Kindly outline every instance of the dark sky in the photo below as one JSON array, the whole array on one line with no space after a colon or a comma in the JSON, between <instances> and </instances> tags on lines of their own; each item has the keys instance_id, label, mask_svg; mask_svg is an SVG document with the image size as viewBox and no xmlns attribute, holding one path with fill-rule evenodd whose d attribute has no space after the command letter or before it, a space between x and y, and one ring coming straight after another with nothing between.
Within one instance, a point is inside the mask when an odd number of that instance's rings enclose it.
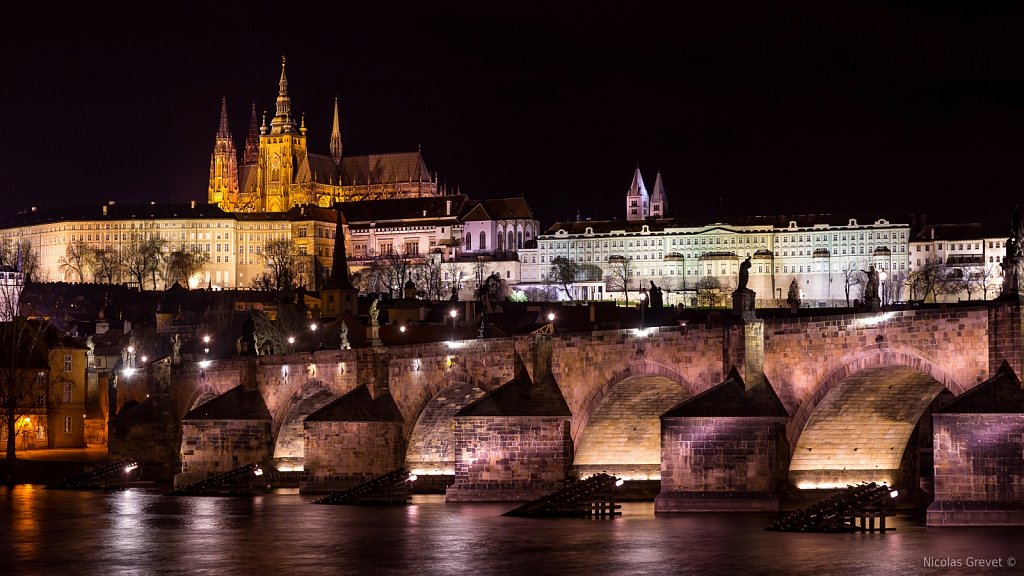
<instances>
[{"instance_id":1,"label":"dark sky","mask_svg":"<svg viewBox=\"0 0 1024 576\"><path fill-rule=\"evenodd\" d=\"M305 113L312 149L327 153L333 94L340 95L345 153L356 154L413 150L421 144L429 167L446 183L476 198L524 195L542 220L623 217L625 192L637 161L650 188L660 166L673 215L718 216L721 209L746 213L925 210L936 220L1003 219L1020 196L1024 125L1024 7L935 7L933 3L885 4L693 2L667 9L634 2L556 8L540 4L483 2L456 9L442 3L277 3L276 8L254 8L255 3L185 3L158 12L142 2L104 9L103 3L77 3L72 9L39 2L5 8L2 74L4 120L3 211L105 201L204 200L221 95L226 95L237 146L242 147L251 101L272 114L282 52L287 55L293 110Z\"/></svg>"}]
</instances>

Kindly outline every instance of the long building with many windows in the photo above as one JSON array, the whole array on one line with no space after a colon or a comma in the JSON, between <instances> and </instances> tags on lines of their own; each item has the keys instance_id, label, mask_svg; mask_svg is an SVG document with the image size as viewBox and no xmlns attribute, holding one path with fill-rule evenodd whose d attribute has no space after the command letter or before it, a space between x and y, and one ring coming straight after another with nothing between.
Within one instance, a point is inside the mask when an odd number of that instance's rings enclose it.
<instances>
[{"instance_id":1,"label":"long building with many windows","mask_svg":"<svg viewBox=\"0 0 1024 576\"><path fill-rule=\"evenodd\" d=\"M724 295L734 289L742 261L751 258L749 285L761 300L785 300L794 281L804 304L823 306L860 298L857 273L872 266L885 275L907 273L911 224L891 221L878 215L816 215L748 217L710 224L695 218L667 218L660 215L667 198L659 173L656 184L659 211L644 209L646 194L638 167L627 194L626 220L558 222L537 237L536 246L521 252L522 270L521 289L560 283L553 277L553 264L559 257L575 263L580 269L579 277L568 288L573 299L623 299L626 289L636 292L652 283L669 292L667 303L697 304L697 291L710 286ZM635 207L643 210L643 219L632 211Z\"/></svg>"}]
</instances>

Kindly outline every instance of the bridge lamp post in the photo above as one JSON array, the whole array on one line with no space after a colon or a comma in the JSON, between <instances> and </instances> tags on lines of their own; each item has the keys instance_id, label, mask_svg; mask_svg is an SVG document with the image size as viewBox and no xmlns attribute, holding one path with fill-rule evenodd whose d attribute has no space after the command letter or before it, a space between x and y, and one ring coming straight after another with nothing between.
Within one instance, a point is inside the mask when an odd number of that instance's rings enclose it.
<instances>
[{"instance_id":1,"label":"bridge lamp post","mask_svg":"<svg viewBox=\"0 0 1024 576\"><path fill-rule=\"evenodd\" d=\"M208 335L204 335L202 339L204 343L204 352L205 354L209 354L209 346L211 339L212 338Z\"/></svg>"},{"instance_id":2,"label":"bridge lamp post","mask_svg":"<svg viewBox=\"0 0 1024 576\"><path fill-rule=\"evenodd\" d=\"M288 348L288 353L292 352L292 349L296 339L295 338L294 336L290 336L287 338Z\"/></svg>"},{"instance_id":3,"label":"bridge lamp post","mask_svg":"<svg viewBox=\"0 0 1024 576\"><path fill-rule=\"evenodd\" d=\"M645 304L647 296L647 292L641 291L639 296L639 300L641 312L641 323L640 328L642 332L645 328Z\"/></svg>"},{"instance_id":4,"label":"bridge lamp post","mask_svg":"<svg viewBox=\"0 0 1024 576\"><path fill-rule=\"evenodd\" d=\"M452 332L451 341L454 342L455 334L455 330L458 312L457 310L453 308L449 311L449 315L452 320Z\"/></svg>"},{"instance_id":5,"label":"bridge lamp post","mask_svg":"<svg viewBox=\"0 0 1024 576\"><path fill-rule=\"evenodd\" d=\"M885 283L887 278L887 272L883 271L879 273L879 279L881 291L881 297L883 306L888 304L887 299L885 287Z\"/></svg>"}]
</instances>

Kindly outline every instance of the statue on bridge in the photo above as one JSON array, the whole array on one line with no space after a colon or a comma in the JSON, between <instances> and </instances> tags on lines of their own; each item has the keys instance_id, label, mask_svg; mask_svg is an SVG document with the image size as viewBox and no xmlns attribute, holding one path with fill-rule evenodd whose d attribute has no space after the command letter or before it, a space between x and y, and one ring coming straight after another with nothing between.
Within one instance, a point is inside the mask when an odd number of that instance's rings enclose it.
<instances>
[{"instance_id":1,"label":"statue on bridge","mask_svg":"<svg viewBox=\"0 0 1024 576\"><path fill-rule=\"evenodd\" d=\"M756 293L747 286L752 265L750 256L749 256L740 264L739 275L736 289L732 292L733 314L740 317L744 321L752 321L756 320L755 307Z\"/></svg>"},{"instance_id":2,"label":"statue on bridge","mask_svg":"<svg viewBox=\"0 0 1024 576\"><path fill-rule=\"evenodd\" d=\"M661 288L657 287L653 280L651 280L649 293L650 309L661 309L663 306L663 292Z\"/></svg>"},{"instance_id":3,"label":"statue on bridge","mask_svg":"<svg viewBox=\"0 0 1024 576\"><path fill-rule=\"evenodd\" d=\"M866 301L872 298L879 299L879 276L878 272L872 264L867 271L863 271L866 275L866 281L863 294L865 301Z\"/></svg>"},{"instance_id":4,"label":"statue on bridge","mask_svg":"<svg viewBox=\"0 0 1024 576\"><path fill-rule=\"evenodd\" d=\"M369 310L370 324L372 326L377 326L380 324L378 322L379 310L378 306L379 298L375 298L372 302Z\"/></svg>"},{"instance_id":5,"label":"statue on bridge","mask_svg":"<svg viewBox=\"0 0 1024 576\"><path fill-rule=\"evenodd\" d=\"M1011 218L1011 234L1007 240L1005 254L1001 266L1003 273L1003 282L1000 298L1019 298L1020 286L1019 280L1021 263L1024 258L1024 217L1018 204L1014 209Z\"/></svg>"},{"instance_id":6,"label":"statue on bridge","mask_svg":"<svg viewBox=\"0 0 1024 576\"><path fill-rule=\"evenodd\" d=\"M346 323L343 318L341 322L340 335L340 344L339 346L341 350L351 349L351 345L348 339L348 328Z\"/></svg>"},{"instance_id":7,"label":"statue on bridge","mask_svg":"<svg viewBox=\"0 0 1024 576\"><path fill-rule=\"evenodd\" d=\"M747 286L749 278L749 271L752 266L751 257L749 256L740 264L739 276L736 291L740 292L748 289Z\"/></svg>"}]
</instances>

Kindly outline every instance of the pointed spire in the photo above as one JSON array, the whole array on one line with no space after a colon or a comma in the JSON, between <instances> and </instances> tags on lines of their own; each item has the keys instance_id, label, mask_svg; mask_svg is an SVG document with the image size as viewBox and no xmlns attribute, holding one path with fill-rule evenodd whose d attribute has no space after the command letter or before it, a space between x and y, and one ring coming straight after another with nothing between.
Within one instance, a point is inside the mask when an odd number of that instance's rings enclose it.
<instances>
[{"instance_id":1,"label":"pointed spire","mask_svg":"<svg viewBox=\"0 0 1024 576\"><path fill-rule=\"evenodd\" d=\"M330 143L330 148L333 159L336 165L340 164L342 155L342 143L340 130L339 109L338 98L335 94L333 125Z\"/></svg>"},{"instance_id":2,"label":"pointed spire","mask_svg":"<svg viewBox=\"0 0 1024 576\"><path fill-rule=\"evenodd\" d=\"M349 271L345 246L344 229L345 219L341 209L340 204L336 204L335 209L337 213L335 243L331 271L331 276L324 288L347 290L354 290L349 278Z\"/></svg>"},{"instance_id":3,"label":"pointed spire","mask_svg":"<svg viewBox=\"0 0 1024 576\"><path fill-rule=\"evenodd\" d=\"M219 128L217 134L217 138L230 138L230 133L228 123L226 96L222 96L222 103Z\"/></svg>"},{"instance_id":4,"label":"pointed spire","mask_svg":"<svg viewBox=\"0 0 1024 576\"><path fill-rule=\"evenodd\" d=\"M276 102L276 113L271 122L271 134L290 133L295 133L295 124L291 114L291 104L288 92L288 85L285 66L286 62L285 57L282 55L282 63L281 76L279 82L279 93Z\"/></svg>"},{"instance_id":5,"label":"pointed spire","mask_svg":"<svg viewBox=\"0 0 1024 576\"><path fill-rule=\"evenodd\" d=\"M643 181L638 162L634 174L633 179L627 194L627 221L642 220L648 215L649 196Z\"/></svg>"},{"instance_id":6,"label":"pointed spire","mask_svg":"<svg viewBox=\"0 0 1024 576\"><path fill-rule=\"evenodd\" d=\"M210 170L210 177L208 191L208 201L228 211L232 211L237 200L238 188L237 153L229 129L227 115L226 96L222 100L219 128L216 136L214 149L211 155Z\"/></svg>"},{"instance_id":7,"label":"pointed spire","mask_svg":"<svg viewBox=\"0 0 1024 576\"><path fill-rule=\"evenodd\" d=\"M254 164L258 161L259 143L259 127L256 110L255 102L252 101L249 127L245 142L245 147L244 152L243 163L248 164Z\"/></svg>"},{"instance_id":8,"label":"pointed spire","mask_svg":"<svg viewBox=\"0 0 1024 576\"><path fill-rule=\"evenodd\" d=\"M655 217L664 217L667 206L667 199L665 195L662 176L659 168L650 201L650 216Z\"/></svg>"}]
</instances>

